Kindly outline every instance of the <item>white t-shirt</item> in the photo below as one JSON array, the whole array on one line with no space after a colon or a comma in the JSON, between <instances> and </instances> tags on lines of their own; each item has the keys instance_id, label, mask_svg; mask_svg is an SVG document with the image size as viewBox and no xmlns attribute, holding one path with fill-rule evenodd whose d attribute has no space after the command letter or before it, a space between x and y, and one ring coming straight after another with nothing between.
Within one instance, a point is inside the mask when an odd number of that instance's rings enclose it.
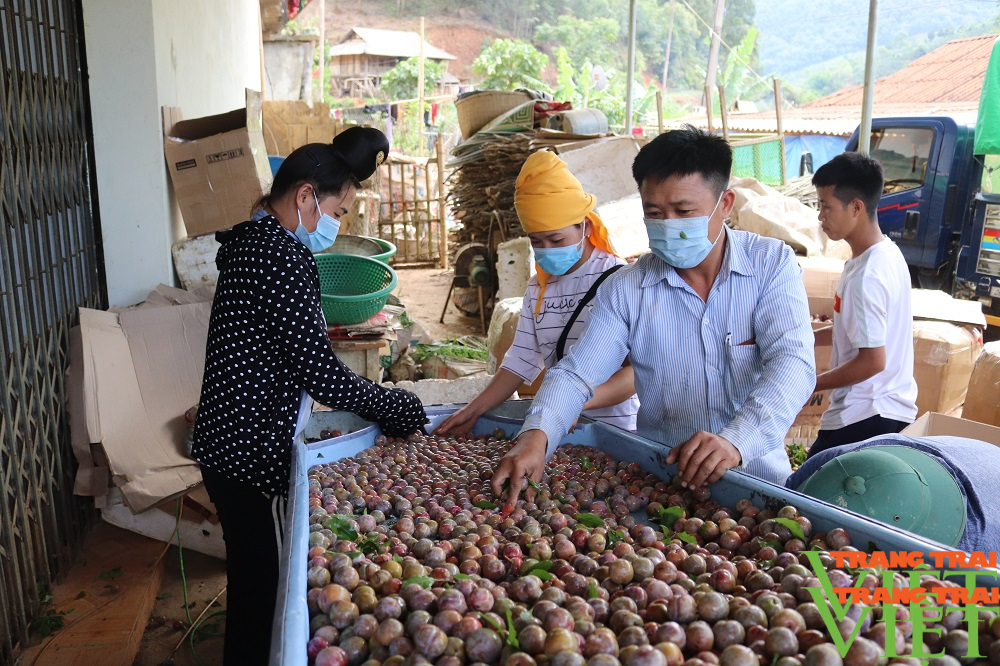
<instances>
[{"instance_id":1,"label":"white t-shirt","mask_svg":"<svg viewBox=\"0 0 1000 666\"><path fill-rule=\"evenodd\" d=\"M536 275L532 277L526 291L517 330L511 346L504 356L501 367L521 377L527 383L533 382L544 369L552 367L557 363L556 350L558 339L580 301L600 275L614 266L624 264L623 260L595 247L590 258L576 270L563 276L549 276L541 308L536 318L534 309L540 293ZM586 416L628 430L635 430L639 404L638 399L634 394L630 399L617 405L582 412ZM567 338L563 354L567 356L582 333L594 301L585 306L574 323Z\"/></svg>"},{"instance_id":2,"label":"white t-shirt","mask_svg":"<svg viewBox=\"0 0 1000 666\"><path fill-rule=\"evenodd\" d=\"M825 430L837 429L877 415L898 421L911 422L916 418L917 387L913 373L913 327L910 276L902 253L889 238L885 238L860 255L847 261L838 285L833 322L833 341L831 367L837 367L856 357L860 348L885 347L886 365L883 371L859 384L830 390L830 408L823 414L820 428Z\"/></svg>"}]
</instances>

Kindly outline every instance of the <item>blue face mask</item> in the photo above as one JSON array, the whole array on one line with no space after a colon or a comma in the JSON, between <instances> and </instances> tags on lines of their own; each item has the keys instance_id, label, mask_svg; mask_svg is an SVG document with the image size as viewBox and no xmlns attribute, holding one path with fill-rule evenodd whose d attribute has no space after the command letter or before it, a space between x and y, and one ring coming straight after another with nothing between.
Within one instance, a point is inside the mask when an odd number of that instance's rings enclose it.
<instances>
[{"instance_id":1,"label":"blue face mask","mask_svg":"<svg viewBox=\"0 0 1000 666\"><path fill-rule=\"evenodd\" d=\"M581 259L586 238L585 234L579 242L573 245L548 248L534 248L535 259L542 270L551 275L564 275Z\"/></svg>"},{"instance_id":2,"label":"blue face mask","mask_svg":"<svg viewBox=\"0 0 1000 666\"><path fill-rule=\"evenodd\" d=\"M716 211L721 200L721 195L712 213L706 216L668 219L644 219L651 252L671 266L684 269L696 266L704 260L718 241L722 234L722 228L714 241L709 240L708 235L709 221Z\"/></svg>"},{"instance_id":3,"label":"blue face mask","mask_svg":"<svg viewBox=\"0 0 1000 666\"><path fill-rule=\"evenodd\" d=\"M321 214L314 232L308 232L302 223L301 212L297 210L299 223L295 231L296 236L311 252L316 253L324 251L333 245L339 232L340 224L339 220L321 211L318 200L314 191L314 199L316 203L317 211Z\"/></svg>"}]
</instances>

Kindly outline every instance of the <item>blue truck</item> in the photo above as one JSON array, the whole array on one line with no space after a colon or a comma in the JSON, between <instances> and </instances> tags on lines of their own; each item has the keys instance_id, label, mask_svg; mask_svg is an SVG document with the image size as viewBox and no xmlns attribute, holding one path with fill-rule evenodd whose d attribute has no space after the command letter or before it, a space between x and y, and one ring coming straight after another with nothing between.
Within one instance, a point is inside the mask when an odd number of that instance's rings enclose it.
<instances>
[{"instance_id":1,"label":"blue truck","mask_svg":"<svg viewBox=\"0 0 1000 666\"><path fill-rule=\"evenodd\" d=\"M882 231L896 242L909 265L914 286L944 290L959 298L977 299L982 303L989 320L1000 316L1000 37L995 41L982 84L978 113L967 116L921 116L872 119L870 154L882 163L886 182L877 213ZM859 134L856 130L846 146L848 151L858 150Z\"/></svg>"},{"instance_id":2,"label":"blue truck","mask_svg":"<svg viewBox=\"0 0 1000 666\"><path fill-rule=\"evenodd\" d=\"M1000 315L1000 194L989 192L990 174L988 169L984 180L985 157L973 153L976 116L964 117L939 116L883 118L873 119L870 154L883 164L886 183L877 214L881 228L900 248L910 268L914 285L924 288L942 289L960 297L977 298L992 315ZM847 144L847 151L857 150L859 136L857 130Z\"/></svg>"}]
</instances>

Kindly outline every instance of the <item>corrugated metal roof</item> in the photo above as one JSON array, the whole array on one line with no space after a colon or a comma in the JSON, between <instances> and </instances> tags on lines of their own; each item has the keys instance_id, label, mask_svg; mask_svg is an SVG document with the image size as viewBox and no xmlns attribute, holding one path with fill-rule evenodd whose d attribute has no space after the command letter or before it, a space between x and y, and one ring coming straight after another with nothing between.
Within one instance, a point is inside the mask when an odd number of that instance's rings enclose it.
<instances>
[{"instance_id":1,"label":"corrugated metal roof","mask_svg":"<svg viewBox=\"0 0 1000 666\"><path fill-rule=\"evenodd\" d=\"M855 105L816 107L805 107L782 110L782 128L785 134L808 134L850 136L860 123L862 111L860 102ZM963 102L958 103L916 104L876 104L873 113L874 117L897 117L947 115L974 123L979 102ZM735 132L774 133L778 130L775 114L772 110L746 114L730 113L727 119L728 129ZM704 114L676 120L677 124L688 123L703 129L707 129L707 119ZM716 114L713 118L714 130L721 130L722 118Z\"/></svg>"},{"instance_id":2,"label":"corrugated metal roof","mask_svg":"<svg viewBox=\"0 0 1000 666\"><path fill-rule=\"evenodd\" d=\"M997 35L987 35L951 41L915 60L896 72L875 81L874 104L978 103L987 64ZM806 108L837 106L862 105L863 87L859 85L829 95L809 103Z\"/></svg>"},{"instance_id":3,"label":"corrugated metal roof","mask_svg":"<svg viewBox=\"0 0 1000 666\"><path fill-rule=\"evenodd\" d=\"M406 58L420 56L420 36L415 32L355 27L342 42L330 48L330 57L365 54L376 56ZM424 57L435 60L455 60L456 56L432 45L424 40Z\"/></svg>"}]
</instances>

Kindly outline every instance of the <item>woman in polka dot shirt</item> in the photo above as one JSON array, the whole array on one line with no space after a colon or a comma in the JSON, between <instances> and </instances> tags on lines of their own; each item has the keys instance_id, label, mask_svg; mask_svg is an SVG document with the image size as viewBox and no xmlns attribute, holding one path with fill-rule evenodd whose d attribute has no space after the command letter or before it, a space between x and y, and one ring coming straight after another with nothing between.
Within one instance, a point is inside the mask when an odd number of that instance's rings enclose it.
<instances>
[{"instance_id":1,"label":"woman in polka dot shirt","mask_svg":"<svg viewBox=\"0 0 1000 666\"><path fill-rule=\"evenodd\" d=\"M270 194L260 199L252 219L216 236L222 245L216 258L220 273L210 321L205 371L192 452L201 465L204 482L218 513L227 547L228 601L224 660L226 664L267 664L276 595L284 516L284 501L288 491L292 442L301 405L310 405L312 398L331 408L353 412L379 424L384 434L402 437L421 430L427 417L417 396L399 389L389 390L356 375L337 358L331 347L321 306L318 272L312 254L333 244L341 218L351 207L361 181L371 176L390 148L384 134L372 128L351 128L337 136L331 144L309 144L290 153L277 172Z\"/></svg>"}]
</instances>

